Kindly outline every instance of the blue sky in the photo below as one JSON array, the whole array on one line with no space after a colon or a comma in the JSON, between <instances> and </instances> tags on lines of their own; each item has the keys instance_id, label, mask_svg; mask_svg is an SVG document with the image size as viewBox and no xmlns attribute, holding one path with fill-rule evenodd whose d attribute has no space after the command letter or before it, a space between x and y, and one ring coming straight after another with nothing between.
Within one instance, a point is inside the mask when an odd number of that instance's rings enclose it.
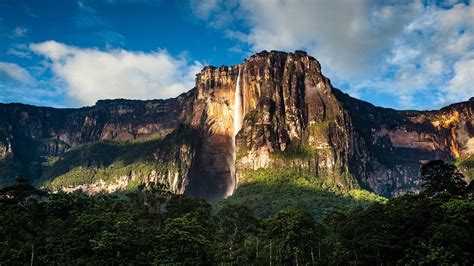
<instances>
[{"instance_id":1,"label":"blue sky","mask_svg":"<svg viewBox=\"0 0 474 266\"><path fill-rule=\"evenodd\" d=\"M59 107L75 107L94 104L100 98L124 98L145 99L174 97L193 87L195 74L205 65L235 65L255 52L274 49L288 51L303 49L321 61L324 74L330 78L335 86L356 97L382 106L403 109L433 109L474 96L474 8L470 1L389 1L367 0L190 0L175 1L155 0L66 0L43 1L1 0L0 5L0 102L16 102Z\"/></svg>"}]
</instances>

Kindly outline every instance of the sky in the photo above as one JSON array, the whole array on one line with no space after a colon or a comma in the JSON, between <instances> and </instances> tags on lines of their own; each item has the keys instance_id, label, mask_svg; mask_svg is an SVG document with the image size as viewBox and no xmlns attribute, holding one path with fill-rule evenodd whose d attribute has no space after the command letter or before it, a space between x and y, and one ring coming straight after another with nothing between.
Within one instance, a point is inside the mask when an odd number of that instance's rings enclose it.
<instances>
[{"instance_id":1,"label":"sky","mask_svg":"<svg viewBox=\"0 0 474 266\"><path fill-rule=\"evenodd\" d=\"M334 86L355 97L380 106L401 109L436 109L454 102L464 101L474 96L474 4L469 0L422 1L382 0L99 0L0 0L0 102L18 102L36 105L59 107L76 107L93 105L98 99L156 99L174 97L193 88L195 75L206 65L232 65L240 63L254 53L264 50L280 50L284 51L305 50L321 62L323 74L330 78Z\"/></svg>"}]
</instances>

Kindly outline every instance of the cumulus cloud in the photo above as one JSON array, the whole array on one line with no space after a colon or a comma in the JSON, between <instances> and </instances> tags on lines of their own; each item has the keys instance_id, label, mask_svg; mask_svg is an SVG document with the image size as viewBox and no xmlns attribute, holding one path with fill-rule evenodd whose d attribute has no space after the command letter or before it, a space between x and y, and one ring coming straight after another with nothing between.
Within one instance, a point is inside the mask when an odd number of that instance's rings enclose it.
<instances>
[{"instance_id":1,"label":"cumulus cloud","mask_svg":"<svg viewBox=\"0 0 474 266\"><path fill-rule=\"evenodd\" d=\"M268 50L287 50L304 49L313 54L343 75L352 75L370 67L375 55L388 51L395 35L402 31L404 25L410 17L420 6L415 3L402 4L397 6L380 6L376 1L362 0L341 1L323 0L318 1L306 0L281 1L249 0L242 0L230 7L218 0L207 0L191 6L199 18L214 19L220 15L213 15L213 12L225 13L224 8L233 9L233 13L241 14L234 17L243 18L249 28L247 32L228 32L228 36L233 37L248 44L253 51Z\"/></svg>"},{"instance_id":2,"label":"cumulus cloud","mask_svg":"<svg viewBox=\"0 0 474 266\"><path fill-rule=\"evenodd\" d=\"M436 1L436 3L421 1L331 0L283 0L277 1L255 0L237 0L233 1L213 0L191 1L191 6L197 18L208 22L211 26L224 25L226 36L246 45L251 52L274 49L290 51L298 49L306 50L321 61L324 71L339 84L348 84L349 90L359 94L375 92L381 92L398 97L398 103L395 107L415 107L418 94L440 95L435 101L444 105L443 100L465 100L473 90L467 90L472 81L467 78L469 60L463 59L466 54L474 52L474 5L458 1ZM234 20L225 20L229 13ZM222 20L228 24L216 23Z\"/></svg>"},{"instance_id":3,"label":"cumulus cloud","mask_svg":"<svg viewBox=\"0 0 474 266\"><path fill-rule=\"evenodd\" d=\"M424 93L434 95L433 100L438 106L445 105L453 102L466 100L474 95L472 79L468 77L474 73L470 69L472 56L468 56L474 52L474 6L462 3L442 8L434 5L423 6L418 12L416 17L405 26L403 32L397 38L397 42L391 51L396 51L403 55L407 60L396 62L397 55L392 55L386 63L395 70L396 74L403 73L408 66L414 66L413 71L405 72L407 77L415 83L406 85L391 93L397 96L404 93L408 93L415 97L420 93ZM385 83L401 81L398 79L392 80L388 79ZM420 82L425 83L424 87L416 87ZM410 103L411 107L415 105Z\"/></svg>"},{"instance_id":4,"label":"cumulus cloud","mask_svg":"<svg viewBox=\"0 0 474 266\"><path fill-rule=\"evenodd\" d=\"M444 91L447 98L447 102L452 102L465 100L469 98L474 96L474 57L469 59L462 59L457 62L454 67L454 77L450 81L448 85Z\"/></svg>"},{"instance_id":5,"label":"cumulus cloud","mask_svg":"<svg viewBox=\"0 0 474 266\"><path fill-rule=\"evenodd\" d=\"M208 19L210 15L216 11L219 7L219 0L204 0L200 1L196 0L192 0L191 3L191 8L192 8L195 15L201 19Z\"/></svg>"},{"instance_id":6,"label":"cumulus cloud","mask_svg":"<svg viewBox=\"0 0 474 266\"><path fill-rule=\"evenodd\" d=\"M128 51L119 49L104 51L93 48L88 49L71 46L54 41L47 41L41 43L31 44L30 49L34 52L45 57L50 60L52 73L66 86L66 94L82 104L93 104L99 99L119 98L138 99L148 99L173 97L194 87L195 74L199 72L203 65L197 61L190 63L183 57L174 57L162 50L149 53Z\"/></svg>"},{"instance_id":7,"label":"cumulus cloud","mask_svg":"<svg viewBox=\"0 0 474 266\"><path fill-rule=\"evenodd\" d=\"M0 62L0 84L14 83L25 84L32 84L36 81L35 80L26 69L23 68L16 64L12 63L4 62Z\"/></svg>"}]
</instances>

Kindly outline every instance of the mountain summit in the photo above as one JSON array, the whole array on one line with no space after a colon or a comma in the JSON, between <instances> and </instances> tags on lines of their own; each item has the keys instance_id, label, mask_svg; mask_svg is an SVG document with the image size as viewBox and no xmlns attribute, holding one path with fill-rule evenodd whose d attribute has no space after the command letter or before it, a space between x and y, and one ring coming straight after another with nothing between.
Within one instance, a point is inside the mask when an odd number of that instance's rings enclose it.
<instances>
[{"instance_id":1,"label":"mountain summit","mask_svg":"<svg viewBox=\"0 0 474 266\"><path fill-rule=\"evenodd\" d=\"M400 111L378 107L351 97L332 86L329 79L322 74L320 65L316 59L301 51L291 53L263 51L236 66L206 67L197 75L195 88L173 99L144 101L128 100L104 100L91 107L76 109L58 109L15 104L0 104L0 172L2 185L11 184L15 178L25 177L36 184L67 191L81 189L89 193L120 190L141 185L164 184L170 191L204 197L209 200L217 200L231 195L242 180L246 171L264 168L283 170L291 168L322 179L333 186L345 189L361 187L389 197L418 189L420 184L420 163L427 160L440 159L452 161L474 155L474 99L449 106L437 111Z\"/></svg>"}]
</instances>

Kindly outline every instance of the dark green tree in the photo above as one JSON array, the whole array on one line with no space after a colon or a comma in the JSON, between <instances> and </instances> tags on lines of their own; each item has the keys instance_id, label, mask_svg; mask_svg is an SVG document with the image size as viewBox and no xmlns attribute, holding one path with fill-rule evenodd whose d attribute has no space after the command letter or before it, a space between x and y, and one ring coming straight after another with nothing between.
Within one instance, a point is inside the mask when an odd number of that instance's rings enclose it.
<instances>
[{"instance_id":1,"label":"dark green tree","mask_svg":"<svg viewBox=\"0 0 474 266\"><path fill-rule=\"evenodd\" d=\"M215 217L217 230L216 231L216 258L219 262L235 264L249 264L256 259L258 251L258 238L254 239L258 229L258 220L255 218L247 207L240 205L229 205L224 207L216 213Z\"/></svg>"},{"instance_id":2,"label":"dark green tree","mask_svg":"<svg viewBox=\"0 0 474 266\"><path fill-rule=\"evenodd\" d=\"M159 237L160 254L156 258L154 263L161 264L171 264L194 265L208 265L211 261L213 249L211 245L211 237L209 234L209 229L199 223L198 219L190 214L186 214L186 215L168 220L165 225Z\"/></svg>"},{"instance_id":3,"label":"dark green tree","mask_svg":"<svg viewBox=\"0 0 474 266\"><path fill-rule=\"evenodd\" d=\"M441 160L436 160L428 162L421 167L421 173L423 181L423 185L426 194L431 195L446 194L452 196L462 196L466 195L467 191L467 184L463 175L457 168L454 164L447 163Z\"/></svg>"},{"instance_id":4,"label":"dark green tree","mask_svg":"<svg viewBox=\"0 0 474 266\"><path fill-rule=\"evenodd\" d=\"M267 238L270 258L271 261L281 264L293 264L297 265L312 264L317 264L319 249L323 236L323 230L309 213L300 209L284 209L275 214L271 219L266 222L265 227L265 234Z\"/></svg>"}]
</instances>

